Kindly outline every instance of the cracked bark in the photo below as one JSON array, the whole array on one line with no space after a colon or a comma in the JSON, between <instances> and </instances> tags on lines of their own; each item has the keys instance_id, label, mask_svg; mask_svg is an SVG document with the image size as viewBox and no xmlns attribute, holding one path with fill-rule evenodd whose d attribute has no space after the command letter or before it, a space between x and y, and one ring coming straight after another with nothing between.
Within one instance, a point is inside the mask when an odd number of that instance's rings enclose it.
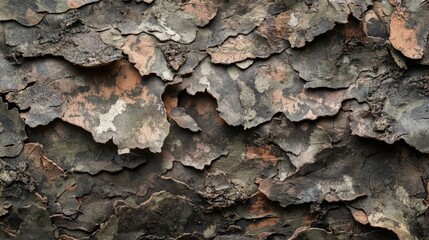
<instances>
[{"instance_id":1,"label":"cracked bark","mask_svg":"<svg viewBox=\"0 0 429 240\"><path fill-rule=\"evenodd\" d=\"M72 0L20 1L4 0L0 5L0 239L181 239L239 239L338 240L393 239L406 240L429 239L429 89L428 48L429 5L427 1L351 0L344 1L210 0Z\"/></svg>"}]
</instances>

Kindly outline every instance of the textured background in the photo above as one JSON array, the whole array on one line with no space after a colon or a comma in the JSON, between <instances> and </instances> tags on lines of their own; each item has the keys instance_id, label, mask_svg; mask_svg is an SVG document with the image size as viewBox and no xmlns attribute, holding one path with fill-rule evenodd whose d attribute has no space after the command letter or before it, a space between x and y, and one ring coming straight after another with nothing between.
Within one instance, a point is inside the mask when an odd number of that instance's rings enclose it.
<instances>
[{"instance_id":1,"label":"textured background","mask_svg":"<svg viewBox=\"0 0 429 240\"><path fill-rule=\"evenodd\" d=\"M428 190L429 184L429 2L416 0L303 0L123 0L0 0L0 239L100 239L132 240L137 239L239 239L340 240L351 239L404 240L429 239Z\"/></svg>"}]
</instances>

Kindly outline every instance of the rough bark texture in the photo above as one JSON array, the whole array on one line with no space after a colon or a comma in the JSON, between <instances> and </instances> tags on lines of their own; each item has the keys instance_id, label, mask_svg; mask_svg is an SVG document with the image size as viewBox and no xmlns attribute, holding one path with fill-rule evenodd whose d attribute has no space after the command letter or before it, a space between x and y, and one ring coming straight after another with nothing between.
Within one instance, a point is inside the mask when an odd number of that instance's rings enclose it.
<instances>
[{"instance_id":1,"label":"rough bark texture","mask_svg":"<svg viewBox=\"0 0 429 240\"><path fill-rule=\"evenodd\" d=\"M429 239L429 32L429 2L424 0L346 0L342 1L314 0L291 1L283 0L72 0L21 1L0 0L0 239L79 239L118 240L166 239L185 240L210 239L367 240L406 240Z\"/></svg>"}]
</instances>

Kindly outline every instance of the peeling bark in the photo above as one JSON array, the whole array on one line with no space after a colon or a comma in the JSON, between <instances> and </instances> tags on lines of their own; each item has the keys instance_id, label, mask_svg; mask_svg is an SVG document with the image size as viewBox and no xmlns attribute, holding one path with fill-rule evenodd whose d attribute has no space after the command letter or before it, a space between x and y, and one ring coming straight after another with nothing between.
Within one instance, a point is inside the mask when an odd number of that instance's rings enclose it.
<instances>
[{"instance_id":1,"label":"peeling bark","mask_svg":"<svg viewBox=\"0 0 429 240\"><path fill-rule=\"evenodd\" d=\"M427 1L357 0L334 1L222 0L64 0L20 1L4 0L0 5L0 239L117 239L226 240L239 239L338 240L353 239L406 240L429 239L429 95L428 48L429 5Z\"/></svg>"}]
</instances>

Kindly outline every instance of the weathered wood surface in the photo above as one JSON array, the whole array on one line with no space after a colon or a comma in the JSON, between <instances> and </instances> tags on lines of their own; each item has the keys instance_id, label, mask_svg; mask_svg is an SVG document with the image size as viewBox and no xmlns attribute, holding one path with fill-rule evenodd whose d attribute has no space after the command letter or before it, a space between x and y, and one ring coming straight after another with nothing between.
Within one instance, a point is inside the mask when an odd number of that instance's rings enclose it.
<instances>
[{"instance_id":1,"label":"weathered wood surface","mask_svg":"<svg viewBox=\"0 0 429 240\"><path fill-rule=\"evenodd\" d=\"M248 239L331 240L398 239L402 240L429 239L428 190L429 186L429 2L421 0L348 0L344 1L314 0L291 1L283 0L67 0L31 1L0 0L0 190L0 239L131 239Z\"/></svg>"}]
</instances>

